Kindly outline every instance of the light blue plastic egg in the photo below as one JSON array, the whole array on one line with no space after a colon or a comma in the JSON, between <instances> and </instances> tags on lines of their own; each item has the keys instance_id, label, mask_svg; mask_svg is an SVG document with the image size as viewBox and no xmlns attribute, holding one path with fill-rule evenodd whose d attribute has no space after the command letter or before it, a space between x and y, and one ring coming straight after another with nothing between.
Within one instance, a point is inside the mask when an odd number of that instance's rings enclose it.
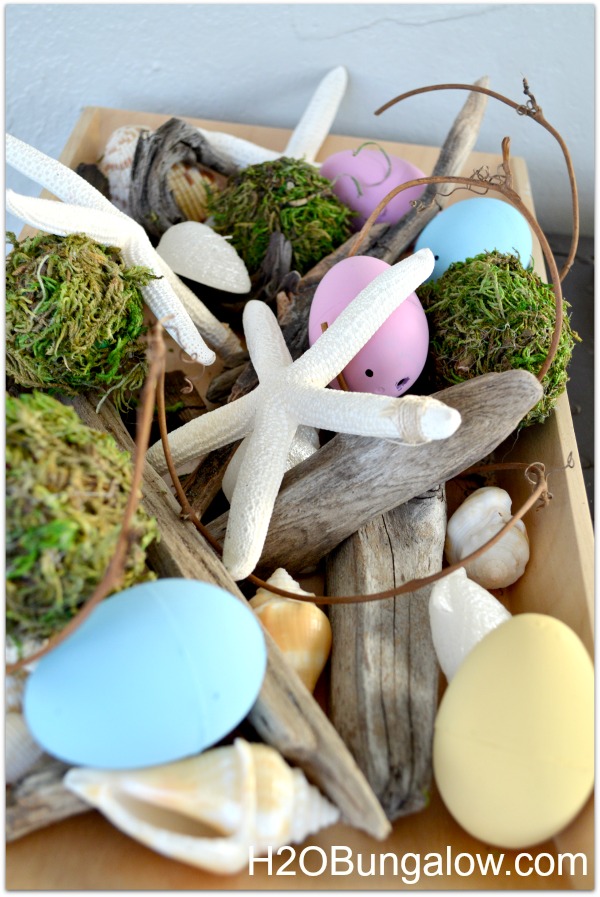
<instances>
[{"instance_id":1,"label":"light blue plastic egg","mask_svg":"<svg viewBox=\"0 0 600 897\"><path fill-rule=\"evenodd\" d=\"M257 698L266 671L266 649L262 628L251 609L230 593L214 585L187 579L163 579L130 588L103 601L70 637L40 660L28 679L24 696L24 716L32 735L47 752L70 764L107 768L130 768L166 763L204 750L229 733L247 714Z\"/></svg>"},{"instance_id":2,"label":"light blue plastic egg","mask_svg":"<svg viewBox=\"0 0 600 897\"><path fill-rule=\"evenodd\" d=\"M437 280L453 262L462 261L482 253L495 251L517 255L525 268L530 264L532 249L532 235L528 223L520 212L508 202L487 197L477 197L455 203L442 211L423 229L415 244L415 251L425 247L430 248L436 260L433 272L427 280Z\"/></svg>"}]
</instances>

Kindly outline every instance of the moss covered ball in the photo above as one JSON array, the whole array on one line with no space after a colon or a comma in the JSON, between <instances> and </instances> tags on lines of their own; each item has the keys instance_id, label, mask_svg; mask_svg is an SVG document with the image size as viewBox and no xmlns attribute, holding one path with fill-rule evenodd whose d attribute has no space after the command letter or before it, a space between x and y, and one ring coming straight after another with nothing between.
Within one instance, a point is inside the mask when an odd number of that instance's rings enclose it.
<instances>
[{"instance_id":1,"label":"moss covered ball","mask_svg":"<svg viewBox=\"0 0 600 897\"><path fill-rule=\"evenodd\" d=\"M441 388L490 372L499 372L515 368L538 374L548 354L555 327L555 296L551 285L545 283L532 270L524 268L515 255L492 252L480 254L463 262L454 262L439 279L424 284L416 290L427 314L430 330L430 352L433 362L437 387ZM571 328L567 314L568 302L563 302L563 325L556 355L542 382L544 396L522 421L520 427L543 421L549 416L559 395L564 391L568 379L567 370L577 335Z\"/></svg>"},{"instance_id":2,"label":"moss covered ball","mask_svg":"<svg viewBox=\"0 0 600 897\"><path fill-rule=\"evenodd\" d=\"M6 260L6 373L21 387L32 387L69 395L88 390L110 395L118 406L126 405L143 384L147 368L144 341L143 302L140 288L150 282L154 275L146 268L125 266L118 248L103 246L80 234L63 237L41 234L19 242L13 234L7 234L14 246Z\"/></svg>"},{"instance_id":3,"label":"moss covered ball","mask_svg":"<svg viewBox=\"0 0 600 897\"><path fill-rule=\"evenodd\" d=\"M231 236L231 242L252 275L259 269L268 248L270 235L278 230L292 243L292 267L303 274L351 236L350 221L354 213L338 199L332 190L330 180L320 176L316 167L301 160L283 157L278 159L248 167L230 180L224 189L211 197L209 205L213 226L218 233Z\"/></svg>"},{"instance_id":4,"label":"moss covered ball","mask_svg":"<svg viewBox=\"0 0 600 897\"><path fill-rule=\"evenodd\" d=\"M115 550L131 485L132 463L129 454L118 449L113 439L84 425L74 411L45 393L35 391L17 398L8 395L6 402L6 631L18 642L29 636L43 639L60 630L75 614L102 579ZM122 589L154 577L145 564L146 548L158 535L156 522L139 508L134 518Z\"/></svg>"}]
</instances>

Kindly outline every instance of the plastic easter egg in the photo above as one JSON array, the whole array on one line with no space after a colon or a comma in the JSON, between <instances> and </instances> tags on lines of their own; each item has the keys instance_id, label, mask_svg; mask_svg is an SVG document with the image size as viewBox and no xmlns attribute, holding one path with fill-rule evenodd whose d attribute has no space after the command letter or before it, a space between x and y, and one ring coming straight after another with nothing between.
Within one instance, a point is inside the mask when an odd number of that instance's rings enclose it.
<instances>
[{"instance_id":1,"label":"plastic easter egg","mask_svg":"<svg viewBox=\"0 0 600 897\"><path fill-rule=\"evenodd\" d=\"M359 150L344 150L329 156L321 165L320 174L334 182L333 190L341 201L357 213L352 223L356 230L360 229L381 200L396 186L411 180L425 177L424 173L413 164L396 156L385 154L380 150L364 148ZM411 202L419 198L425 190L425 185L408 188L400 193L388 203L377 219L378 223L395 224L411 209Z\"/></svg>"},{"instance_id":2,"label":"plastic easter egg","mask_svg":"<svg viewBox=\"0 0 600 897\"><path fill-rule=\"evenodd\" d=\"M415 251L425 247L430 248L436 260L433 272L427 280L437 280L453 262L464 261L481 253L495 251L517 255L524 266L529 264L532 251L532 235L528 223L518 210L508 203L500 200L486 197L477 197L456 203L443 210L423 229L415 244Z\"/></svg>"},{"instance_id":3,"label":"plastic easter egg","mask_svg":"<svg viewBox=\"0 0 600 897\"><path fill-rule=\"evenodd\" d=\"M130 588L103 601L70 637L41 659L29 677L24 696L24 716L34 738L49 753L70 764L107 768L130 768L165 763L200 752L225 736L245 717L257 698L266 670L266 649L262 630L252 611L233 595L212 584L184 579L163 579Z\"/></svg>"},{"instance_id":4,"label":"plastic easter egg","mask_svg":"<svg viewBox=\"0 0 600 897\"><path fill-rule=\"evenodd\" d=\"M343 374L349 389L353 391L374 393L396 397L401 395L412 386L422 371L427 357L429 334L426 316L416 294L412 292L391 315L345 368ZM390 267L385 261L365 256L354 256L345 259L335 265L325 274L316 291L310 309L308 327L309 344L313 345L322 333L322 323L330 326L345 307L376 277ZM329 386L340 388L335 379Z\"/></svg>"},{"instance_id":5,"label":"plastic easter egg","mask_svg":"<svg viewBox=\"0 0 600 897\"><path fill-rule=\"evenodd\" d=\"M580 638L563 622L546 615L527 613L513 617L492 630L466 656L444 694L436 717L433 747L433 765L437 786L446 806L463 828L475 837L502 848L521 849L551 839L576 817L592 791L594 778L594 675L592 662Z\"/></svg>"}]
</instances>

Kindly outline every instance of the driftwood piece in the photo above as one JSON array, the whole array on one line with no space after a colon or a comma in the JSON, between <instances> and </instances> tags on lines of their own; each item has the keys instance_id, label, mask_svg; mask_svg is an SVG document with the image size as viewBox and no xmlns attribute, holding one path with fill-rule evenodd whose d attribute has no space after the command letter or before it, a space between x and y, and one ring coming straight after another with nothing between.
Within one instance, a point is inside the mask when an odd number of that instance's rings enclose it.
<instances>
[{"instance_id":1,"label":"driftwood piece","mask_svg":"<svg viewBox=\"0 0 600 897\"><path fill-rule=\"evenodd\" d=\"M190 505L199 518L202 518L208 508L220 490L224 474L228 464L241 441L236 442L213 451L202 458L197 468L185 482L185 492Z\"/></svg>"},{"instance_id":2,"label":"driftwood piece","mask_svg":"<svg viewBox=\"0 0 600 897\"><path fill-rule=\"evenodd\" d=\"M167 176L175 163L190 163L196 166L218 184L226 183L224 177L234 173L236 169L231 162L214 148L198 129L177 118L172 118L153 131L143 131L138 139L132 164L129 200L132 217L142 225L155 242L172 225L186 220L186 216L178 206Z\"/></svg>"},{"instance_id":3,"label":"driftwood piece","mask_svg":"<svg viewBox=\"0 0 600 897\"><path fill-rule=\"evenodd\" d=\"M5 837L7 842L13 841L38 829L74 815L90 811L91 807L62 786L62 780L69 766L45 754L32 770L19 782L7 788Z\"/></svg>"},{"instance_id":4,"label":"driftwood piece","mask_svg":"<svg viewBox=\"0 0 600 897\"><path fill-rule=\"evenodd\" d=\"M344 539L377 514L383 513L451 478L489 453L512 432L523 417L542 398L542 387L533 375L523 370L486 374L436 393L435 397L460 411L462 422L456 433L448 439L417 446L408 446L385 440L338 434L309 458L286 473L274 509L265 545L258 568L263 574L283 565L290 573L310 568ZM208 528L217 539L223 540L228 518L227 512L211 522Z\"/></svg>"},{"instance_id":5,"label":"driftwood piece","mask_svg":"<svg viewBox=\"0 0 600 897\"><path fill-rule=\"evenodd\" d=\"M390 825L370 786L328 718L291 668L269 634L265 631L268 661L267 670L260 694L248 718L263 740L277 749L291 762L300 766L311 780L338 806L346 823L367 832L374 838L383 839L390 833ZM212 582L247 602L217 556L191 524L180 519L179 507L162 478L147 464L145 468L143 486L143 506L157 518L161 539L148 550L149 561L161 577L180 577ZM121 448L132 450L132 441L113 407L106 401L98 415L92 402L82 396L69 401L84 422L92 427L112 434ZM77 813L76 804L66 805L62 786L57 783L47 794L45 810L32 814L26 823L29 831L47 824L69 814L59 808L71 805ZM28 791L36 789L27 776L20 785Z\"/></svg>"},{"instance_id":6,"label":"driftwood piece","mask_svg":"<svg viewBox=\"0 0 600 897\"><path fill-rule=\"evenodd\" d=\"M378 257L391 264L397 261L423 228L442 208L442 199L434 199L441 185L429 185L419 203L419 211L413 209L394 226L376 225L371 228L360 247L360 254ZM293 292L288 291L290 298L286 314L279 320L285 340L294 360L308 349L308 318L313 297L317 287L326 272L337 262L347 257L357 238L353 236L301 278ZM485 95L474 92L470 94L453 124L441 150L433 174L453 176L460 173L475 143L481 124L487 100ZM257 379L253 366L250 362L231 391L231 400L246 394L257 385ZM474 83L486 86L489 80L485 77Z\"/></svg>"},{"instance_id":7,"label":"driftwood piece","mask_svg":"<svg viewBox=\"0 0 600 897\"><path fill-rule=\"evenodd\" d=\"M333 636L331 663L330 713L332 722L361 768L390 820L425 808L432 781L432 746L434 721L437 707L439 670L430 630L428 607L431 586L383 601L333 606L329 609ZM414 578L438 572L442 566L446 521L445 487L441 485L383 515L375 517L337 547L326 559L327 595L365 594L385 590Z\"/></svg>"},{"instance_id":8,"label":"driftwood piece","mask_svg":"<svg viewBox=\"0 0 600 897\"><path fill-rule=\"evenodd\" d=\"M224 404L227 400L233 386L246 367L247 362L245 361L234 367L225 369L222 373L213 378L206 391L206 398L211 404L218 405Z\"/></svg>"}]
</instances>

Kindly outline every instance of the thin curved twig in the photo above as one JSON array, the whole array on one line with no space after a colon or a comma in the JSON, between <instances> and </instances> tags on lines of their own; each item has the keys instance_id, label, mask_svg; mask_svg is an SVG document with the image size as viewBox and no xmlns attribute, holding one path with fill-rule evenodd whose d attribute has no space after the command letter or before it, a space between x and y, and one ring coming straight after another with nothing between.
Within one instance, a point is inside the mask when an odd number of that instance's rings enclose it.
<instances>
[{"instance_id":1,"label":"thin curved twig","mask_svg":"<svg viewBox=\"0 0 600 897\"><path fill-rule=\"evenodd\" d=\"M572 266L575 258L579 239L579 203L577 185L571 157L567 145L559 132L548 122L530 90L527 80L523 78L524 93L529 98L525 104L520 104L488 88L472 84L437 84L411 90L399 95L378 108L374 114L379 115L394 105L408 98L425 93L442 90L463 90L479 92L499 101L514 109L518 114L531 118L537 122L555 138L561 149L567 169L572 201L572 237L569 253L560 273L560 281L564 280Z\"/></svg>"}]
</instances>

